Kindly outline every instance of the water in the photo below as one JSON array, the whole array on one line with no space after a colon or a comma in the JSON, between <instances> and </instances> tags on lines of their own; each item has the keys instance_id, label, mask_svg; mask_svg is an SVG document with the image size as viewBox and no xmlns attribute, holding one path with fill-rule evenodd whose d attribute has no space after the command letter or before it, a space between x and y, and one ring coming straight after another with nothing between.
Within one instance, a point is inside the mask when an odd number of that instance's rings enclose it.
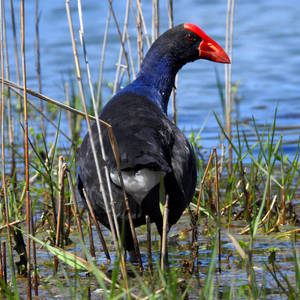
<instances>
[{"instance_id":1,"label":"water","mask_svg":"<svg viewBox=\"0 0 300 300\"><path fill-rule=\"evenodd\" d=\"M284 150L287 154L294 154L299 133L300 101L300 8L297 0L282 1L278 0L266 1L237 1L235 12L233 55L233 82L241 81L237 96L242 98L239 109L240 119L245 124L254 116L258 124L270 124L274 116L274 110L278 105L278 133L283 135L286 143ZM209 117L201 136L203 146L208 147L218 146L220 131L211 111L222 115L221 103L216 86L216 69L223 79L224 66L206 61L198 61L184 67L180 72L177 92L178 114L179 125L182 129L198 131L209 113ZM42 82L42 93L63 102L65 98L64 91L64 83L74 78L74 63L64 1L59 0L40 1L40 35ZM174 16L175 24L190 22L197 24L224 47L225 41L226 15L226 1L205 1L188 0L174 2ZM101 48L108 6L107 1L84 0L83 5L83 14L88 55L92 73L93 82L97 82ZM26 1L26 52L28 83L28 88L37 89L37 82L35 68L35 22L34 18L35 1ZM113 82L120 47L116 30L111 25L105 63L104 81ZM7 12L8 44L10 51L9 61L13 80L15 80L15 74L9 5L6 3ZM150 34L151 32L151 1L142 1L144 17ZM113 1L119 23L122 29L125 1ZM166 1L161 1L161 33L168 28ZM71 1L76 38L79 42L78 31L77 1ZM129 27L134 47L136 32L135 25L131 15ZM112 93L108 87L104 87L104 97L106 102ZM17 28L19 28L19 6L15 2ZM249 128L241 126L250 133Z\"/></svg>"},{"instance_id":2,"label":"water","mask_svg":"<svg viewBox=\"0 0 300 300\"><path fill-rule=\"evenodd\" d=\"M184 237L180 234L189 228L190 220L188 214L184 214L178 223L171 228L168 240L168 255L170 263L177 273L178 278L183 278L190 287L188 294L189 299L199 299L199 294L205 283L212 255L213 241L212 237L206 234L205 226L202 221L199 228L198 243L199 243L198 262L192 275L189 271L187 263L191 261L191 232ZM272 233L268 235L259 233L255 239L253 257L253 263L257 285L266 291L261 293L266 295L266 299L286 299L284 293L280 294L280 290L275 280L266 269L265 264L271 268L271 264L269 261L270 249L276 249L275 264L283 274L287 276L290 283L295 287L296 275L292 240L288 238L278 238L278 233ZM226 235L227 229L221 229L222 255L221 272L215 272L214 283L215 299L227 299L227 295L232 288L233 299L248 299L248 297L239 297L238 294L249 284L245 264L239 255L233 243ZM63 299L70 298L71 287L78 288L74 269L70 268L65 264L60 263L57 277L53 277L53 256L45 249L37 246L37 259L39 267L39 271L42 276L40 280L39 297L50 299ZM108 264L94 227L93 231L96 253L96 262L100 269L110 278L113 267L112 263ZM136 229L144 267L148 267L146 239L146 228L143 226ZM244 220L232 221L229 231L238 241L242 240L245 244L249 243L250 236L238 234L246 224ZM91 286L92 299L99 299L99 285L92 276L88 280L84 272L79 272L82 287ZM159 250L159 236L154 224L152 224L152 260L154 272L157 271L157 262ZM82 256L81 248L77 233L70 236L74 243L67 247L68 251L80 257ZM110 232L102 226L104 236L113 261L116 261L115 248L111 242ZM138 288L140 279L134 276L129 279L134 293L138 294L142 291ZM26 279L18 278L18 288L21 295L26 295ZM295 241L295 248L299 249L300 241ZM149 280L146 270L143 281ZM284 286L285 285L277 270L277 275ZM154 281L161 279L155 276L150 279ZM287 226L284 230L290 230ZM136 266L137 275L139 273ZM67 275L62 270L67 271Z\"/></svg>"},{"instance_id":3,"label":"water","mask_svg":"<svg viewBox=\"0 0 300 300\"><path fill-rule=\"evenodd\" d=\"M246 130L250 137L249 121L253 115L259 125L272 123L275 109L278 105L278 133L283 135L285 143L284 148L285 153L293 155L299 135L300 99L300 8L297 0L260 1L238 1L235 12L235 21L233 59L233 82L241 81L237 96L242 98L239 108L239 118L241 122L241 128ZM178 117L179 126L188 131L198 131L202 126L205 119L209 116L201 136L203 145L208 148L218 146L220 131L212 112L222 114L221 104L216 84L216 69L223 79L224 66L206 61L198 61L185 66L180 72L177 93ZM75 81L73 56L64 2L60 0L52 1L40 1L40 36L42 83L42 93L61 102L65 101L64 82ZM206 1L186 0L174 2L174 14L175 24L190 22L197 24L221 45L225 45L226 1ZM85 35L93 82L97 82L102 43L108 5L106 1L84 0L83 5ZM268 248L277 247L279 255L278 261L283 271L294 284L295 272L290 270L293 255L291 242L280 239L275 239L275 235L260 235L256 238L254 264L257 268L258 282L267 281L272 299L281 299L280 295L272 295L272 288L276 285L270 275L263 272L264 264L268 259ZM232 285L238 290L241 286L247 284L247 274L240 264L240 260L233 243L222 233L223 260L228 253L234 253L228 263L224 263L223 271L216 279L220 292L229 290ZM35 22L34 17L35 1L25 1L26 15L26 54L28 87L37 90L37 80L35 68ZM113 83L120 46L116 30L111 25L105 63L104 80ZM203 281L207 273L211 255L211 239L202 234L199 238L200 245L199 258L201 264L198 271L192 278L195 289L190 298L197 298L198 282ZM175 265L181 270L184 259L190 257L190 236L178 244L170 243L170 257ZM6 6L7 30L10 68L12 80L16 81L11 22L8 1L4 1ZM52 269L48 263L53 259L45 249L38 248L38 259L40 271L44 278L52 275ZM49 298L49 293L55 295L63 291L55 286L56 282L51 285L45 279L39 292ZM145 19L149 33L151 26L151 1L142 1ZM123 20L125 1L114 1L114 6L121 28ZM166 1L160 1L162 6L161 15L161 33L168 28ZM143 228L138 230L144 261L146 263L146 236ZM171 236L188 228L189 220L185 219L171 229ZM73 8L73 19L77 41L79 41L76 1L71 1ZM134 45L136 33L135 25L131 16L129 30ZM19 29L19 3L14 0L17 26ZM110 89L104 86L104 98L106 102L111 95ZM97 263L107 263L105 258L98 250ZM236 238L248 241L250 236L240 236L235 230ZM74 253L79 252L79 243L71 246ZM60 136L60 143L68 148L69 144ZM19 285L25 288L27 283L18 281ZM105 230L106 240L110 239L109 233ZM97 250L101 248L95 236ZM61 125L67 130L67 123ZM154 262L156 258L156 251L153 255ZM50 132L52 125L47 125ZM20 41L20 34L18 29L18 38ZM297 241L296 248L300 247Z\"/></svg>"}]
</instances>

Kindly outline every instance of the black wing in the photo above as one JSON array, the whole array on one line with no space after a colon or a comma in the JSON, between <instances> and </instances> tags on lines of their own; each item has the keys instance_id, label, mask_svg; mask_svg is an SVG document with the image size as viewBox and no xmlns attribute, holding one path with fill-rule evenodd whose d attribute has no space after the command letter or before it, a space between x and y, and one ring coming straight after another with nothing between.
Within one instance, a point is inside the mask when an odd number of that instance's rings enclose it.
<instances>
[{"instance_id":1,"label":"black wing","mask_svg":"<svg viewBox=\"0 0 300 300\"><path fill-rule=\"evenodd\" d=\"M170 211L174 210L173 216L170 220L170 225L174 224L190 201L194 192L196 177L195 159L190 146L183 134L167 117L158 107L148 100L131 93L124 93L120 96L115 96L105 107L100 118L111 125L117 141L121 167L123 171L133 170L137 171L145 168L155 171L160 171L166 174L165 179L166 190L170 197ZM108 226L103 199L99 189L99 185L96 170L88 134L84 139L78 154L78 181L79 193L81 188L85 187L90 200L99 219L104 225ZM130 208L137 226L144 223L145 213L153 213L153 220L160 217L158 193L158 185L146 197L143 205L138 204L129 194ZM106 127L101 125L109 172L113 172L116 168L115 162ZM118 217L122 218L125 213L122 191L119 186L112 182L113 197L115 202ZM102 167L104 163L102 158L96 124L92 128L93 137L98 158ZM103 168L102 175L106 184Z\"/></svg>"}]
</instances>

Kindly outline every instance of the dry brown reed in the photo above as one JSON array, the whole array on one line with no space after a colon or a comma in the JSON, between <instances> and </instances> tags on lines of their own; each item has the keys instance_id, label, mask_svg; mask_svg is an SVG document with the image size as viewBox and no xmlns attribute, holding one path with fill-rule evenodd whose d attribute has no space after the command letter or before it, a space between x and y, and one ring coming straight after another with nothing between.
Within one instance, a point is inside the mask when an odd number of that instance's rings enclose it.
<instances>
[{"instance_id":1,"label":"dry brown reed","mask_svg":"<svg viewBox=\"0 0 300 300\"><path fill-rule=\"evenodd\" d=\"M11 90L7 89L7 99L9 99L9 101L7 101L7 108L8 130L8 134L9 144L11 156L11 162L10 175L13 181L15 179L16 173L15 152L13 133L14 133L14 125L12 113L12 108L10 98L10 91ZM1 5L2 5L1 9L2 15L1 19L3 24L3 30L2 28L3 34L4 52L5 60L4 64L5 68L5 76L8 80L10 78L10 74L9 65L7 42L6 25L6 21L5 10L4 1L1 1ZM16 187L16 185L13 186Z\"/></svg>"},{"instance_id":2,"label":"dry brown reed","mask_svg":"<svg viewBox=\"0 0 300 300\"><path fill-rule=\"evenodd\" d=\"M0 280L3 281L4 281L4 270L3 263L3 259L2 250L3 252L2 247L2 243L0 243Z\"/></svg>"},{"instance_id":3,"label":"dry brown reed","mask_svg":"<svg viewBox=\"0 0 300 300\"><path fill-rule=\"evenodd\" d=\"M159 0L153 0L152 3L152 43L158 38L159 34Z\"/></svg>"},{"instance_id":4,"label":"dry brown reed","mask_svg":"<svg viewBox=\"0 0 300 300\"><path fill-rule=\"evenodd\" d=\"M198 215L200 204L202 196L203 188L204 190L204 185L207 174L208 174L211 163L214 156L212 155L214 155L213 151L212 151L210 156L205 170L201 181L200 184L200 188L198 196L197 204L195 212L195 215Z\"/></svg>"},{"instance_id":5,"label":"dry brown reed","mask_svg":"<svg viewBox=\"0 0 300 300\"><path fill-rule=\"evenodd\" d=\"M3 278L4 284L8 285L7 284L7 262L6 247L6 243L4 240L2 243L2 257L3 273Z\"/></svg>"},{"instance_id":6,"label":"dry brown reed","mask_svg":"<svg viewBox=\"0 0 300 300\"><path fill-rule=\"evenodd\" d=\"M32 215L30 194L29 183L29 153L28 130L28 108L26 86L27 86L26 69L25 44L25 25L24 0L21 0L20 6L21 24L21 46L22 68L23 90L23 97L24 119L24 137L25 141L24 145L25 169L25 186L26 208L26 229L28 234L27 243L27 289L27 298L32 300L32 293L31 270L31 241L29 236L31 233L31 221Z\"/></svg>"},{"instance_id":7,"label":"dry brown reed","mask_svg":"<svg viewBox=\"0 0 300 300\"><path fill-rule=\"evenodd\" d=\"M139 265L141 271L143 271L143 266L140 253L139 248L138 242L134 225L127 195L125 189L125 187L122 175L120 164L119 152L117 147L117 143L115 137L113 133L112 127L108 127L107 129L108 131L109 137L113 152L116 164L121 186L123 193L124 201L130 227L134 245L135 251Z\"/></svg>"},{"instance_id":8,"label":"dry brown reed","mask_svg":"<svg viewBox=\"0 0 300 300\"><path fill-rule=\"evenodd\" d=\"M101 148L101 153L104 161L106 161L106 154L104 150L102 134L100 125L96 103L94 95L92 82L90 74L90 70L87 57L87 53L85 49L84 34L83 22L81 5L81 1L78 1L78 9L80 24L80 37L81 43L83 50L88 77L88 80L90 88L90 92L96 119L96 123L97 127L99 140ZM126 208L127 213L132 234L135 247L135 251L142 271L143 268L139 250L138 244L130 210L129 204L125 190L119 165L119 157L118 152L116 146L116 142L110 125L107 129L108 131L115 158L118 168L120 180L122 186ZM104 166L107 186L109 193L110 201L114 218L117 235L119 243L121 242L119 231L118 224L115 212L111 186L109 173L107 165ZM104 194L104 189L102 189L102 194ZM101 240L105 243L103 239Z\"/></svg>"},{"instance_id":9,"label":"dry brown reed","mask_svg":"<svg viewBox=\"0 0 300 300\"><path fill-rule=\"evenodd\" d=\"M92 224L90 212L88 210L87 214L88 222L88 228L89 242L90 254L92 258L95 258L96 257L96 253L94 243L93 233L92 228Z\"/></svg>"},{"instance_id":10,"label":"dry brown reed","mask_svg":"<svg viewBox=\"0 0 300 300\"><path fill-rule=\"evenodd\" d=\"M87 116L84 114L86 113L81 111L63 103L56 100L50 98L31 89L27 88L26 90L28 94L47 102L52 104L62 109L82 116ZM24 88L16 83L13 82L5 79L2 77L3 78L0 78L1 83L3 81L5 85L9 86L11 88L15 88L24 91ZM95 121L95 117L88 114L88 118ZM107 126L108 124L100 119L100 123L101 123Z\"/></svg>"},{"instance_id":11,"label":"dry brown reed","mask_svg":"<svg viewBox=\"0 0 300 300\"><path fill-rule=\"evenodd\" d=\"M130 1L131 0L127 0L124 18L124 22L122 35L121 35L118 23L115 16L111 1L109 1L110 5L110 10L114 18L114 20L118 33L121 44L117 66L114 83L113 90L113 94L115 94L119 88L119 81L121 70L122 69L127 69L128 79L130 82L130 75L128 59L127 52L125 48L125 42L127 31L129 15ZM125 61L125 65L122 65L122 59L124 55Z\"/></svg>"},{"instance_id":12,"label":"dry brown reed","mask_svg":"<svg viewBox=\"0 0 300 300\"><path fill-rule=\"evenodd\" d=\"M140 69L144 57L143 44L143 36L142 19L141 0L136 0L137 12L136 24L138 33L137 36L138 55L138 69Z\"/></svg>"},{"instance_id":13,"label":"dry brown reed","mask_svg":"<svg viewBox=\"0 0 300 300\"><path fill-rule=\"evenodd\" d=\"M94 224L97 233L107 259L108 260L110 261L110 256L104 238L97 220L93 209L90 202L87 194L85 190L86 189L83 189L83 193L87 204L88 206L89 212Z\"/></svg>"},{"instance_id":14,"label":"dry brown reed","mask_svg":"<svg viewBox=\"0 0 300 300\"><path fill-rule=\"evenodd\" d=\"M221 219L220 208L219 189L219 179L218 162L217 151L215 147L213 150L214 155L215 173L215 204L217 216L218 229L217 233L218 247L218 267L220 273L221 271L221 257L222 253L221 242Z\"/></svg>"},{"instance_id":15,"label":"dry brown reed","mask_svg":"<svg viewBox=\"0 0 300 300\"><path fill-rule=\"evenodd\" d=\"M101 108L102 104L102 91L103 75L104 65L106 49L108 35L108 31L110 23L111 16L111 12L112 11L108 10L105 27L104 36L102 44L101 58L100 63L98 79L96 98L96 103L97 109Z\"/></svg>"},{"instance_id":16,"label":"dry brown reed","mask_svg":"<svg viewBox=\"0 0 300 300\"><path fill-rule=\"evenodd\" d=\"M97 173L98 179L99 177L100 188L99 192L104 189L103 182L101 175L100 168L96 152L95 150L94 141L92 137L91 125L90 124L88 115L87 108L84 91L82 80L81 72L76 44L75 39L71 14L69 2L68 0L66 2L66 8L69 26L71 38L75 64L78 83L80 94L81 99L84 110L84 113L86 118L86 122L88 127L88 131L92 148L93 155L95 162ZM109 222L112 229L112 233L115 241L116 241L116 236L111 215L109 212L110 211L105 193L104 192L104 196L103 196L105 204L106 210L107 208ZM96 119L98 119L97 116Z\"/></svg>"},{"instance_id":17,"label":"dry brown reed","mask_svg":"<svg viewBox=\"0 0 300 300\"><path fill-rule=\"evenodd\" d=\"M13 35L14 47L14 52L16 68L15 67L16 71L17 85L21 86L20 85L21 81L20 70L19 58L18 51L18 47L17 36L15 20L15 15L14 11L13 0L10 0L10 5L11 19ZM23 98L19 97L18 99L19 101L21 110L23 110L23 104L21 99Z\"/></svg>"},{"instance_id":18,"label":"dry brown reed","mask_svg":"<svg viewBox=\"0 0 300 300\"><path fill-rule=\"evenodd\" d=\"M91 145L93 156L95 162L96 170L99 182L99 192L104 191L104 186L102 176L98 159L93 138L92 133L90 122L88 115L87 108L84 91L78 54L75 39L72 18L70 8L69 0L66 0L66 9L67 13L68 21L72 44L74 59L75 64L76 68L77 79L79 88L82 105L84 109L87 126L88 129L89 139ZM105 175L107 179L109 194L110 202L110 206L108 205L108 201L106 193L102 193L103 198L108 219L116 249L120 249L120 234L116 215L114 207L114 203L111 191L109 176L107 166L105 166ZM117 252L120 253L121 257L120 261L121 271L124 281L125 288L128 289L127 275L124 254L119 251ZM98 137L100 141L101 150L101 154L104 161L106 160L106 155L105 155L102 137L100 125L97 111L95 111L96 117L96 121L98 132ZM95 105L94 100L92 105ZM80 6L80 1L78 3Z\"/></svg>"},{"instance_id":19,"label":"dry brown reed","mask_svg":"<svg viewBox=\"0 0 300 300\"><path fill-rule=\"evenodd\" d=\"M67 176L70 192L71 190L71 198L73 206L73 213L77 227L80 238L84 245L84 237L82 228L81 219L79 215L79 211L77 201L76 199L74 187L72 179L70 172L70 171L67 167ZM86 261L86 256L84 250L83 253L83 257Z\"/></svg>"},{"instance_id":20,"label":"dry brown reed","mask_svg":"<svg viewBox=\"0 0 300 300\"><path fill-rule=\"evenodd\" d=\"M41 93L42 91L42 84L41 73L40 54L40 47L39 28L40 15L39 12L39 0L35 0L35 39L36 59L36 69L38 88L38 92ZM41 130L43 135L46 136L45 125L44 119L42 116L41 121ZM40 111L44 113L44 105L43 101L40 101Z\"/></svg>"},{"instance_id":21,"label":"dry brown reed","mask_svg":"<svg viewBox=\"0 0 300 300\"><path fill-rule=\"evenodd\" d=\"M65 165L63 156L60 156L58 162L58 205L57 220L56 235L55 242L55 246L63 248L64 247L63 243L64 231L64 203L65 205L64 196L64 180L66 173L66 163ZM58 260L56 256L54 256L54 267L56 272L57 272L58 264Z\"/></svg>"},{"instance_id":22,"label":"dry brown reed","mask_svg":"<svg viewBox=\"0 0 300 300\"><path fill-rule=\"evenodd\" d=\"M5 172L5 167L6 163L5 156L5 137L4 133L5 129L4 120L5 120L4 116L5 108L5 96L4 83L2 80L1 87L1 170L2 184L2 188L4 200L4 218L5 218L8 237L9 249L10 253L12 253L13 245L12 247L11 231L10 224L9 209L9 205L7 192L7 188ZM1 37L0 35L1 41L0 45L1 49L1 73L4 78L4 56L3 47L4 49L3 40L3 5L3 1L1 1L1 13L0 17L1 21L0 27ZM13 279L15 276L14 263L11 258L10 262L12 277Z\"/></svg>"}]
</instances>

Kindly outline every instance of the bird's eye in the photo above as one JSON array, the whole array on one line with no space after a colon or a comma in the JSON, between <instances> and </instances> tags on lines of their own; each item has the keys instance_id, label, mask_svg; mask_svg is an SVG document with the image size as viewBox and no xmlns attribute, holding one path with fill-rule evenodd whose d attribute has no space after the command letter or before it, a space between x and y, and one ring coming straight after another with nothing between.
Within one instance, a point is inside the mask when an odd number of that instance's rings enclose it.
<instances>
[{"instance_id":1,"label":"bird's eye","mask_svg":"<svg viewBox=\"0 0 300 300\"><path fill-rule=\"evenodd\" d=\"M189 33L186 37L187 40L192 41L194 39L192 35L190 34Z\"/></svg>"}]
</instances>

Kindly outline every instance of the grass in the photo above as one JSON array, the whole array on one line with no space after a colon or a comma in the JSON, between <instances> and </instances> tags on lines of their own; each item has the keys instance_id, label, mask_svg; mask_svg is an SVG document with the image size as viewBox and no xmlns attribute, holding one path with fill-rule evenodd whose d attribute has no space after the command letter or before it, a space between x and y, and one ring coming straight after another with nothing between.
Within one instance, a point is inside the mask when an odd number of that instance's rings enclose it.
<instances>
[{"instance_id":1,"label":"grass","mask_svg":"<svg viewBox=\"0 0 300 300\"><path fill-rule=\"evenodd\" d=\"M66 104L79 110L86 105L85 113L78 114L73 111L64 119L66 107L62 108L52 102L41 107L49 125L54 123L54 135L49 137L38 125L17 131L11 126L16 126L6 106L9 101L12 110L22 122L24 105L17 85L5 88L2 80L1 123L2 135L0 225L0 295L8 299L18 299L29 293L28 299L38 292L50 298L59 295L66 299L87 298L97 289L99 297L110 299L187 299L189 295L203 299L236 299L243 298L250 299L267 298L270 294L296 300L300 295L300 261L297 240L299 233L296 206L293 202L299 198L298 190L300 182L299 169L299 142L293 158L284 154L284 137L276 133L277 107L272 124L260 128L253 117L251 127L255 135L250 139L243 130L240 123L236 122L235 129L231 135L219 116L215 115L222 140L227 146L223 156L221 148L214 151L209 162L203 156L200 136L203 128L189 137L196 155L199 180L194 202L190 206L190 217L185 217L191 224L178 225L179 237L173 237L179 241L174 247L170 241L170 264L168 268L162 267L156 254L152 258L153 269L143 260L145 272L123 261L122 251L116 251L118 244L109 244L110 237L106 238L113 262L105 261L98 238L93 234L95 227L90 225L83 207L75 207L73 187L76 167L76 150L80 142L84 115L88 123L90 118L86 113L93 114L102 102L100 90L94 100L92 78L88 77L91 101L87 97L80 79L82 75L78 70L79 93L70 82L71 94L66 84ZM116 82L110 86L120 86L124 72L128 73L128 79L135 76L132 54L129 50L126 58L126 68L120 64ZM279 255L283 250L275 246L287 240L290 252L288 265L289 271L281 268L284 261ZM274 240L267 255L259 255L260 240L271 236ZM126 23L123 36L119 31L121 42L120 62L129 43ZM40 121L40 112L28 102L28 113L33 124ZM217 84L224 113L227 118L224 92L219 74L217 74ZM28 166L24 169L23 163L27 150L23 153L21 133L28 131L24 139L28 144ZM224 282L221 277L232 274L227 268L239 269L239 274ZM154 0L153 32L158 32L156 4ZM113 17L115 27L120 28L112 5L107 18ZM232 98L236 102L239 82L231 86ZM60 141L63 136L70 140L70 147L62 149ZM141 34L144 20L140 10L137 33ZM85 49L83 21L81 27L81 47ZM170 0L168 13L171 25L173 4ZM269 281L258 278L261 267ZM85 67L89 75L88 59L86 55L80 62L85 62ZM6 49L1 45L2 68ZM32 290L28 290L24 279L27 275ZM68 132L63 132L62 126L68 124ZM45 100L40 94L28 92L33 95ZM146 236L145 229L141 229L139 235ZM139 59L143 57L142 51L138 47ZM233 156L228 151L228 145L233 150ZM28 271L27 260L33 267ZM151 244L157 246L153 253L159 248L155 241ZM14 267L21 256L21 263ZM59 212L59 204L65 208ZM144 245L141 253L147 253ZM27 171L28 178L22 180ZM98 75L104 81L103 73ZM196 213L199 198L199 212ZM33 280L38 279L39 287ZM256 263L262 260L258 268ZM242 276L244 282L239 285ZM59 162L64 162L59 169ZM80 16L81 9L79 5L78 10ZM14 139L8 141L9 135ZM10 12L14 15L13 6ZM86 102L94 102L92 106Z\"/></svg>"},{"instance_id":2,"label":"grass","mask_svg":"<svg viewBox=\"0 0 300 300\"><path fill-rule=\"evenodd\" d=\"M256 128L256 141L249 142L247 136L242 132L237 124L235 141L228 140L232 145L235 155L233 166L233 174L229 176L226 169L218 165L220 180L219 185L221 201L220 210L224 213L219 226L224 230L230 230L232 224L241 218L245 227L241 232L249 232L249 243L240 244L245 254L244 259L237 248L238 256L241 256L241 266L249 275L249 281L246 289L245 286L231 290L222 299L233 299L237 297L258 298L264 296L257 287L267 283L259 282L255 275L253 260L255 256L255 240L258 235L267 234L284 228L283 223L293 225L295 221L293 213L288 210L296 196L299 183L299 167L298 162L299 152L297 151L294 157L286 157L283 153L283 138L276 136L276 113L271 127L261 132ZM85 262L83 268L89 270L90 276L86 279L79 267L81 260L73 255L72 251L55 248L55 226L53 205L56 201L59 190L57 165L59 156L66 151L57 148L58 131L52 142L53 151L48 151L44 138L31 131L32 138L29 139L31 148L31 169L33 170L31 196L34 200L32 211L36 216L43 215L42 219L34 225L37 238L33 239L65 263L60 265L58 272L51 279L52 283L57 282L60 292L67 297L84 297L89 293L84 283L88 280L94 289L100 288L102 293L108 298L112 299L128 297L128 291L122 284L118 275L120 266L117 260L112 269L112 280L115 284L106 284L104 278L108 276L100 272L86 249L88 268ZM178 273L178 266L175 262L169 269L163 272L157 264L153 273L142 275L134 268L135 280L129 279L130 290L135 295L136 291L140 291L136 296L153 298L160 297L174 299L192 293L195 283L195 275L184 276L183 287L178 289L180 277ZM215 175L216 167L212 162L204 182L204 190L200 208L199 226L207 225L205 231L201 232L215 242L208 246L211 250L210 265L205 274L205 281L198 288L199 295L204 299L213 299L218 292L218 288L215 284L216 278L217 244L215 235L218 224L216 217L215 190ZM278 285L277 293L284 295L291 298L299 293L299 286L293 282L277 267L275 262L269 263L265 262L265 269ZM13 196L13 182L7 186L10 208L10 220L17 220L24 219L24 212L19 208L23 206L24 199ZM294 257L291 263L293 267L295 279L299 277L299 255L294 245ZM10 287L13 282L10 278L7 285L2 282L2 291L8 299L16 296ZM196 151L201 151L198 139L192 136L191 140ZM70 191L65 182L64 197L69 204ZM204 164L198 163L200 181L204 172ZM74 156L69 154L67 162L72 167L74 163ZM83 214L80 212L85 232L88 228ZM227 137L220 121L220 131ZM60 276L64 277L65 284L61 284ZM43 159L41 153L45 153L48 160ZM267 285L262 293L268 293ZM20 289L17 279L14 284ZM147 275L154 279L147 281ZM22 186L23 182L19 180L18 185ZM44 244L43 240L48 240L48 244ZM76 233L71 233L72 240ZM38 199L44 199L42 204ZM190 260L190 254L185 259ZM15 254L11 258L15 261ZM117 281L121 284L116 287ZM76 227L71 226L75 232ZM41 278L41 284L45 281ZM237 210L238 214L233 214ZM132 267L128 266L129 271Z\"/></svg>"}]
</instances>

